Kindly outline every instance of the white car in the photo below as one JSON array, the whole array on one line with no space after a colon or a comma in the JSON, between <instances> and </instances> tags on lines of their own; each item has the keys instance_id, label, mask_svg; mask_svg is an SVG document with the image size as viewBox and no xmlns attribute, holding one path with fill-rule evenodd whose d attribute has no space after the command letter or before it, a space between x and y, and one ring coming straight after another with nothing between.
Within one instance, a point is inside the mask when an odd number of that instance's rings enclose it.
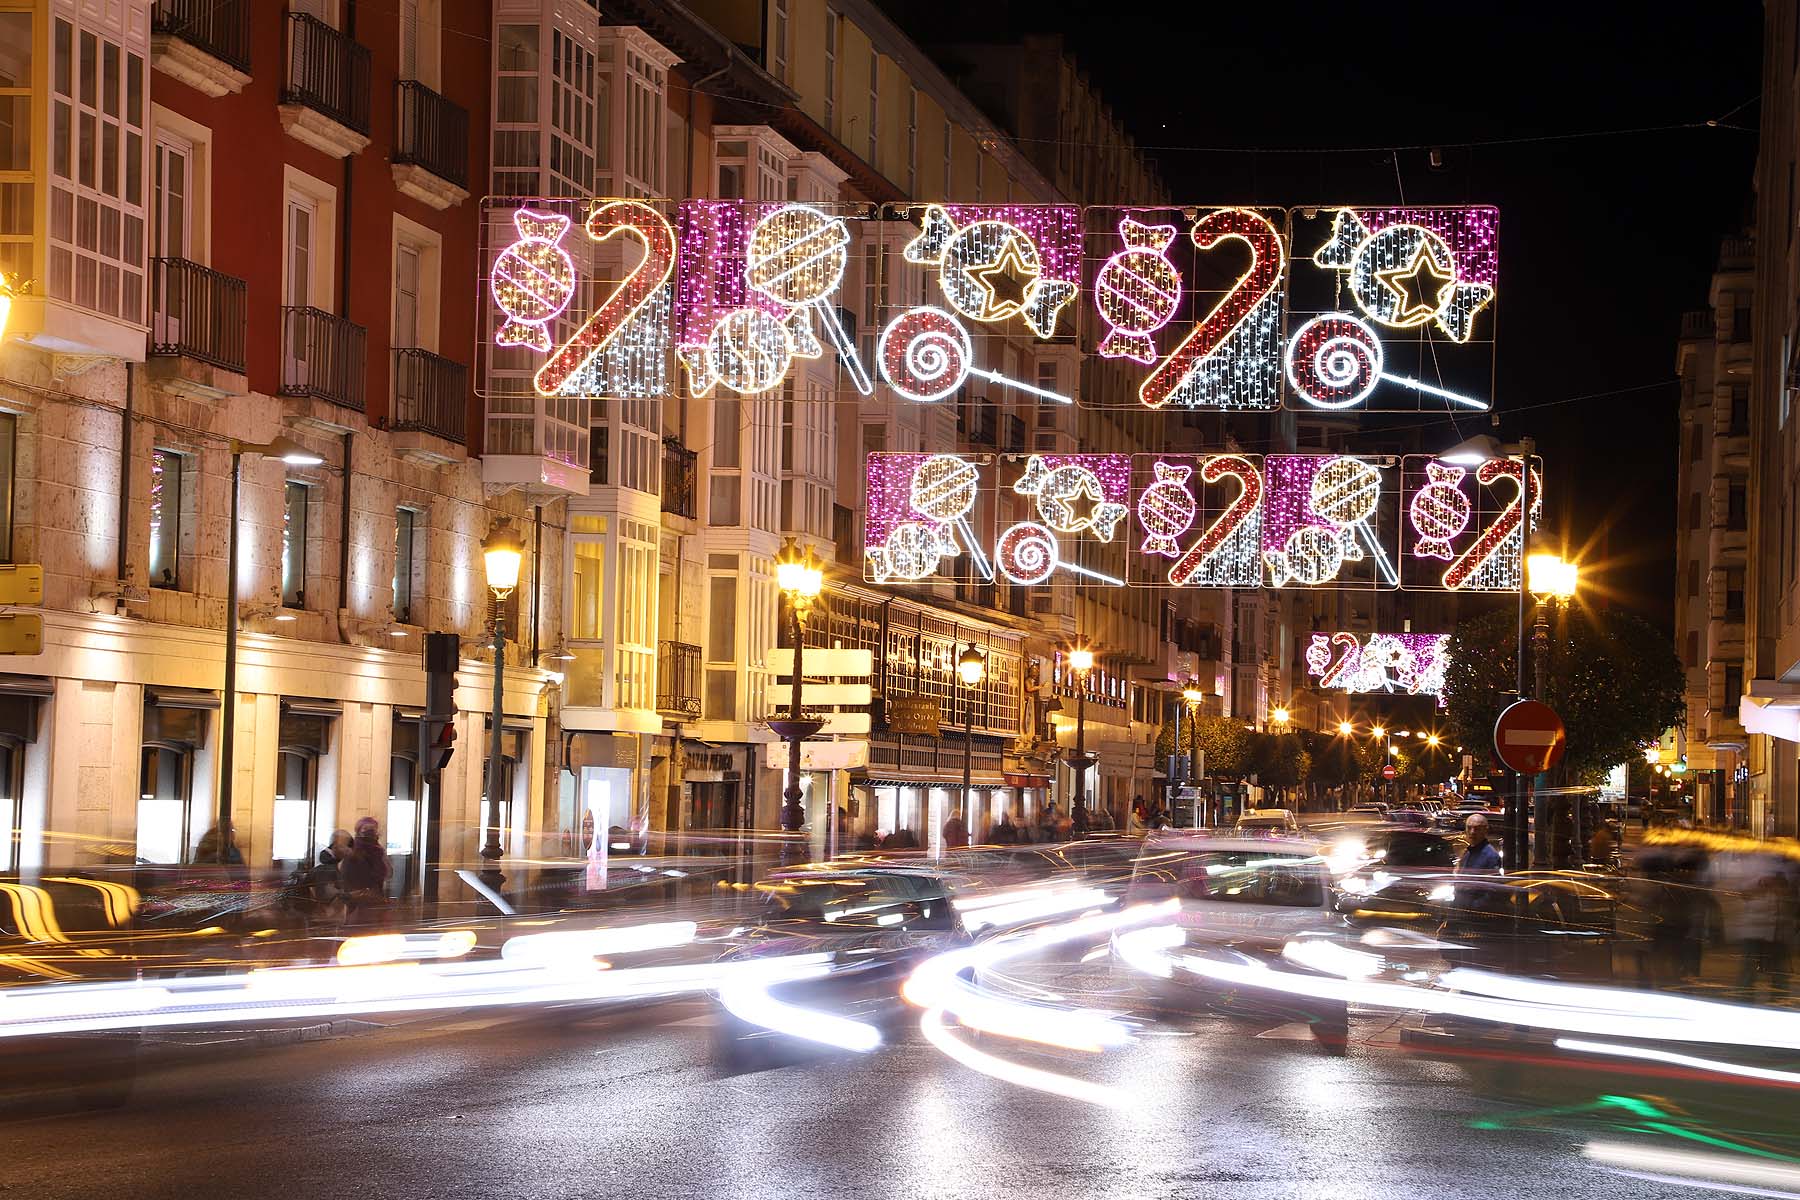
<instances>
[{"instance_id":1,"label":"white car","mask_svg":"<svg viewBox=\"0 0 1800 1200\"><path fill-rule=\"evenodd\" d=\"M1281 808L1247 809L1235 824L1236 833L1275 834L1297 834L1301 831L1299 823L1293 811Z\"/></svg>"}]
</instances>

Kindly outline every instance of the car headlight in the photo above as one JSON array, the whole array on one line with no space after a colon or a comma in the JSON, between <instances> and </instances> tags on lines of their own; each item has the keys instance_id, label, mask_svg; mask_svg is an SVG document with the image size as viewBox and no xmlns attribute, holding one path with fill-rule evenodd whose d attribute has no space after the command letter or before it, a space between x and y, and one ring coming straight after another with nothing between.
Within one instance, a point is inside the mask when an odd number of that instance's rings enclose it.
<instances>
[{"instance_id":1,"label":"car headlight","mask_svg":"<svg viewBox=\"0 0 1800 1200\"><path fill-rule=\"evenodd\" d=\"M1455 898L1455 890L1453 885L1446 883L1433 887L1427 894L1427 900L1431 902L1439 902L1446 903L1453 902Z\"/></svg>"}]
</instances>

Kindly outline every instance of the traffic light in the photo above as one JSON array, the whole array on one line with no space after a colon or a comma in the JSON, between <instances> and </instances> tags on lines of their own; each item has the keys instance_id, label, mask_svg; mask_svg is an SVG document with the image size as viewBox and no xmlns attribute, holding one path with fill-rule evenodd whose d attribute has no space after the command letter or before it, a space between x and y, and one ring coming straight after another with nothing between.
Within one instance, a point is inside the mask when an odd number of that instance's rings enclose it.
<instances>
[{"instance_id":1,"label":"traffic light","mask_svg":"<svg viewBox=\"0 0 1800 1200\"><path fill-rule=\"evenodd\" d=\"M430 633L425 637L424 662L427 678L427 706L421 725L420 768L427 781L436 783L453 754L456 737L455 724L455 679L461 643L456 634Z\"/></svg>"},{"instance_id":2,"label":"traffic light","mask_svg":"<svg viewBox=\"0 0 1800 1200\"><path fill-rule=\"evenodd\" d=\"M446 721L438 729L428 748L426 760L422 765L426 775L435 778L439 776L452 757L457 734L453 723Z\"/></svg>"}]
</instances>

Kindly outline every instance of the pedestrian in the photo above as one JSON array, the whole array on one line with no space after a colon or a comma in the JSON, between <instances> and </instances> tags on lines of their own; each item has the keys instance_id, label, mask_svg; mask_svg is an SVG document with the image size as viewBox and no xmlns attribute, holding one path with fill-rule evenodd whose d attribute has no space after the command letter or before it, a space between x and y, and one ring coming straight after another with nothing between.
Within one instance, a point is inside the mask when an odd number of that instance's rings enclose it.
<instances>
[{"instance_id":1,"label":"pedestrian","mask_svg":"<svg viewBox=\"0 0 1800 1200\"><path fill-rule=\"evenodd\" d=\"M945 821L941 831L945 849L966 848L969 844L969 836L967 826L959 814L953 814Z\"/></svg>"},{"instance_id":2,"label":"pedestrian","mask_svg":"<svg viewBox=\"0 0 1800 1200\"><path fill-rule=\"evenodd\" d=\"M1020 832L1017 825L1013 821L1010 808L1003 811L992 832L992 842L997 845L1013 845L1018 843L1020 839Z\"/></svg>"},{"instance_id":3,"label":"pedestrian","mask_svg":"<svg viewBox=\"0 0 1800 1200\"><path fill-rule=\"evenodd\" d=\"M1588 862L1605 866L1610 865L1615 845L1612 830L1608 824L1602 822L1597 824L1588 846Z\"/></svg>"},{"instance_id":4,"label":"pedestrian","mask_svg":"<svg viewBox=\"0 0 1800 1200\"><path fill-rule=\"evenodd\" d=\"M204 832L195 848L196 862L203 864L220 864L220 845L219 826L215 824ZM228 840L223 861L226 866L244 867L244 858L235 838L235 824L231 823L227 825Z\"/></svg>"},{"instance_id":5,"label":"pedestrian","mask_svg":"<svg viewBox=\"0 0 1800 1200\"><path fill-rule=\"evenodd\" d=\"M386 903L385 887L392 873L387 853L379 837L379 825L375 818L366 816L356 821L355 834L349 852L340 864L340 876L347 901L354 910Z\"/></svg>"},{"instance_id":6,"label":"pedestrian","mask_svg":"<svg viewBox=\"0 0 1800 1200\"><path fill-rule=\"evenodd\" d=\"M1786 991L1785 889L1779 876L1771 870L1757 879L1743 895L1739 921L1741 965L1737 985L1752 997L1759 979L1766 979L1773 993L1779 995Z\"/></svg>"},{"instance_id":7,"label":"pedestrian","mask_svg":"<svg viewBox=\"0 0 1800 1200\"><path fill-rule=\"evenodd\" d=\"M1465 823L1467 846L1456 868L1458 874L1499 873L1502 869L1502 860L1499 851L1488 839L1488 819L1483 813L1470 814Z\"/></svg>"}]
</instances>

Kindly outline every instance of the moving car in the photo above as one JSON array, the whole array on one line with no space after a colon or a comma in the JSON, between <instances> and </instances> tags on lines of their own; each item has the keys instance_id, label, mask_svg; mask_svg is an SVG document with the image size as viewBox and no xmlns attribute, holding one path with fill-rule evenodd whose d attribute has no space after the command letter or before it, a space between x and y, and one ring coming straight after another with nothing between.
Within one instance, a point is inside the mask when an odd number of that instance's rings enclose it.
<instances>
[{"instance_id":1,"label":"moving car","mask_svg":"<svg viewBox=\"0 0 1800 1200\"><path fill-rule=\"evenodd\" d=\"M1214 837L1182 831L1149 834L1127 897L1130 904L1178 899L1181 942L1174 954L1229 964L1282 961L1292 943L1332 938L1346 927L1333 910L1331 880L1323 847L1308 839L1271 837ZM1293 996L1219 981L1201 971L1173 969L1166 978L1150 977L1144 981L1156 1005L1178 1011L1211 1013L1268 1023L1302 1021L1325 1050L1342 1054L1348 1037L1348 1007L1339 1001ZM1130 963L1132 958L1119 952L1124 940L1115 938L1115 953ZM1283 961L1283 969L1308 971L1306 966Z\"/></svg>"},{"instance_id":2,"label":"moving car","mask_svg":"<svg viewBox=\"0 0 1800 1200\"><path fill-rule=\"evenodd\" d=\"M1357 864L1334 881L1334 907L1354 920L1395 921L1440 921L1456 901L1454 878L1456 864L1465 844L1462 838L1404 825L1387 825L1362 834L1359 854L1354 847L1337 847L1333 858Z\"/></svg>"}]
</instances>

